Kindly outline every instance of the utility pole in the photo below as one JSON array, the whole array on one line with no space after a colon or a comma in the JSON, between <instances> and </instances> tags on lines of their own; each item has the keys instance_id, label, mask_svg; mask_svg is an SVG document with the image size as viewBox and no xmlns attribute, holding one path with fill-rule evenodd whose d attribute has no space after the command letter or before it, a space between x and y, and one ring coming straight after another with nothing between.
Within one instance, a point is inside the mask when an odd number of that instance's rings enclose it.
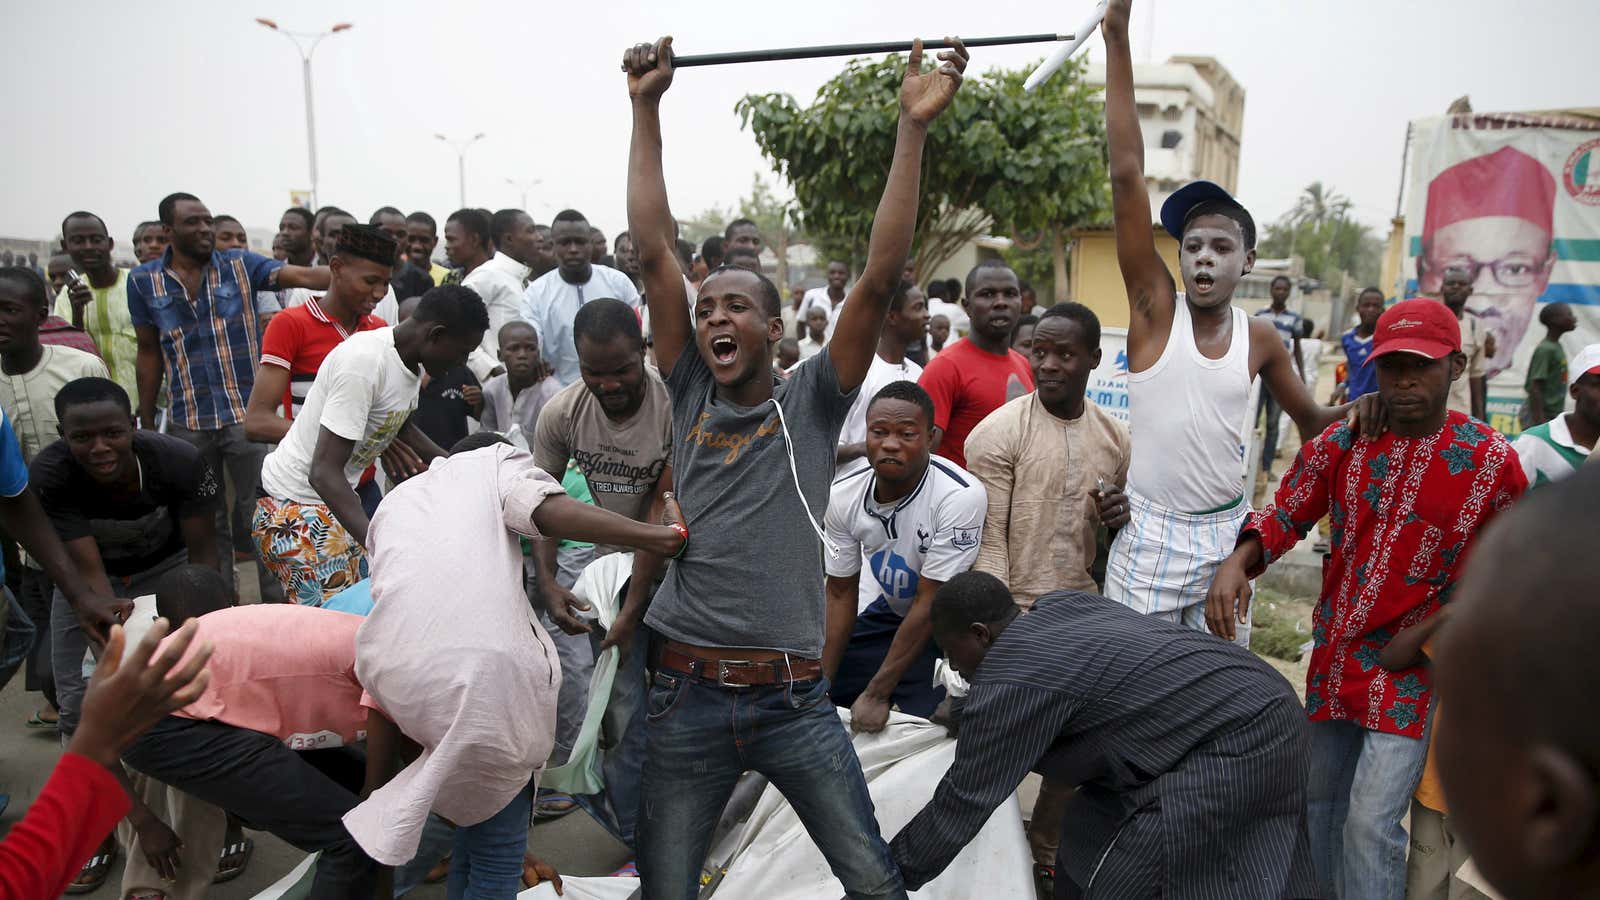
<instances>
[{"instance_id":1,"label":"utility pole","mask_svg":"<svg viewBox=\"0 0 1600 900\"><path fill-rule=\"evenodd\" d=\"M288 31L280 28L273 19L257 17L256 22L288 38L295 46L302 59L302 71L308 147L311 209L315 210L319 202L319 188L313 101L311 58L318 44L329 35L348 30L353 27L351 23L338 23L326 31L317 33ZM302 41L309 41L309 46Z\"/></svg>"}]
</instances>

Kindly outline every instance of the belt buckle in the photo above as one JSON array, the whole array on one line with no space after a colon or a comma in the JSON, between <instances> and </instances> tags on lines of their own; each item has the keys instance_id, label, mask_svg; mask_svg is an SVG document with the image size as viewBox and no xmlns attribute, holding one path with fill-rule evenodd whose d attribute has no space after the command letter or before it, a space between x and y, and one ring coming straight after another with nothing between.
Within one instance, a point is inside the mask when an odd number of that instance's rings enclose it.
<instances>
[{"instance_id":1,"label":"belt buckle","mask_svg":"<svg viewBox=\"0 0 1600 900\"><path fill-rule=\"evenodd\" d=\"M727 680L728 671L730 666L749 666L754 664L748 660L716 660L717 667L716 682L719 686L732 689L739 689L752 687L755 685L732 683Z\"/></svg>"}]
</instances>

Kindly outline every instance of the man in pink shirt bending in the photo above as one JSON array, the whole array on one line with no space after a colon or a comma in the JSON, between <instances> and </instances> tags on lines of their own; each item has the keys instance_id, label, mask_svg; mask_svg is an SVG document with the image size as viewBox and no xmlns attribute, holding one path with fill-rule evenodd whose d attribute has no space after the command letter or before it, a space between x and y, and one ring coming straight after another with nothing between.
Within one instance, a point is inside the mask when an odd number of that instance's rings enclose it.
<instances>
[{"instance_id":1,"label":"man in pink shirt bending","mask_svg":"<svg viewBox=\"0 0 1600 900\"><path fill-rule=\"evenodd\" d=\"M221 579L191 578L175 591L163 583L157 610L177 627L193 617L199 626L194 646L213 644L210 685L197 700L157 724L124 754L124 762L134 769L237 816L249 828L267 831L306 852L322 851L309 897L342 899L372 894L377 868L342 825L342 816L356 805L366 777L364 761L350 746L366 738L369 718L383 715L362 705L363 691L355 675L356 631L364 620L359 616L296 604L263 604L233 607ZM190 566L171 572L169 579L183 579Z\"/></svg>"}]
</instances>

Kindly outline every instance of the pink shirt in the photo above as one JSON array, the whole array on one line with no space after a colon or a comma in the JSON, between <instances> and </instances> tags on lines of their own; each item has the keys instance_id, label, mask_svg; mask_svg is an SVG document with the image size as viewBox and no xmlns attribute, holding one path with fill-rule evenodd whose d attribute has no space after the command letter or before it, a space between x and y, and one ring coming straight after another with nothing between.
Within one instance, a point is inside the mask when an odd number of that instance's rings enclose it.
<instances>
[{"instance_id":1,"label":"pink shirt","mask_svg":"<svg viewBox=\"0 0 1600 900\"><path fill-rule=\"evenodd\" d=\"M273 735L295 750L341 747L365 738L366 710L362 703L363 690L355 675L356 634L363 617L299 604L257 604L219 610L199 617L195 647L208 640L214 647L208 666L212 680L200 698L175 714L183 717L212 720Z\"/></svg>"}]
</instances>

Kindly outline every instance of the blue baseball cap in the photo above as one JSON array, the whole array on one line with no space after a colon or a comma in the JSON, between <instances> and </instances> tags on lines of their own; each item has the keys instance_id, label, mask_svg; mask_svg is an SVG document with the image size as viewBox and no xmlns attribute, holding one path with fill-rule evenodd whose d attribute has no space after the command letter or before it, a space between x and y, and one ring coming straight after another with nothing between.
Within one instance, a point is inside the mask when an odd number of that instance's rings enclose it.
<instances>
[{"instance_id":1,"label":"blue baseball cap","mask_svg":"<svg viewBox=\"0 0 1600 900\"><path fill-rule=\"evenodd\" d=\"M1160 220L1163 228L1176 239L1181 240L1184 227L1192 211L1199 205L1215 202L1231 208L1229 212L1236 212L1244 234L1246 244L1253 249L1256 237L1254 220L1248 212L1229 192L1214 182L1199 180L1186 185L1168 197L1161 207Z\"/></svg>"}]
</instances>

